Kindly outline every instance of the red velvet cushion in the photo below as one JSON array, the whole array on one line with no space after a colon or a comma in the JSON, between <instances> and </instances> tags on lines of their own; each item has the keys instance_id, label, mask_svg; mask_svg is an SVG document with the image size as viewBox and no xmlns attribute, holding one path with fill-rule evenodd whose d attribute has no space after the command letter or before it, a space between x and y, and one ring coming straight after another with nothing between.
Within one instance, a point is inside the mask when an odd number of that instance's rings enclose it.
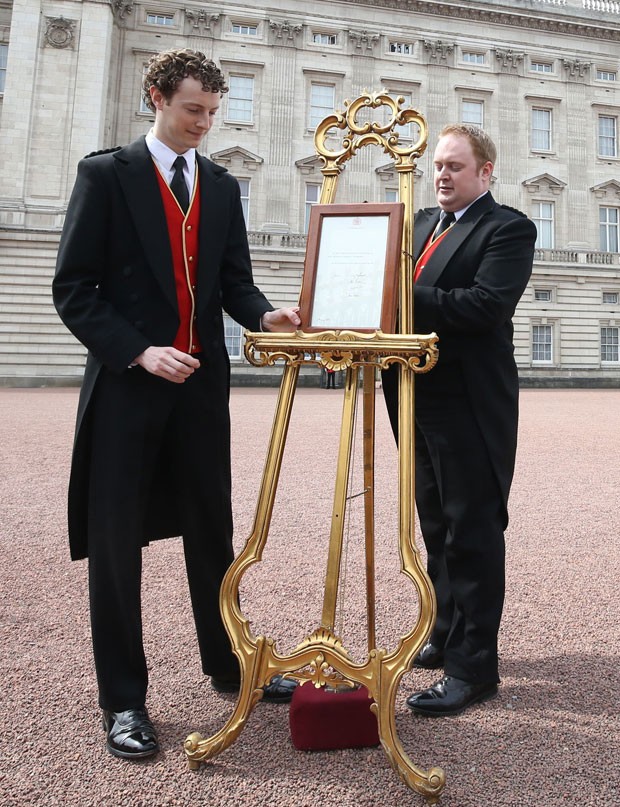
<instances>
[{"instance_id":1,"label":"red velvet cushion","mask_svg":"<svg viewBox=\"0 0 620 807\"><path fill-rule=\"evenodd\" d=\"M374 702L369 696L368 691L364 686L357 689L334 692L323 688L317 688L310 682L295 689L291 702L289 716L291 736L294 747L299 750L326 750L375 746L379 744L377 721L374 714L370 710L370 705Z\"/></svg>"}]
</instances>

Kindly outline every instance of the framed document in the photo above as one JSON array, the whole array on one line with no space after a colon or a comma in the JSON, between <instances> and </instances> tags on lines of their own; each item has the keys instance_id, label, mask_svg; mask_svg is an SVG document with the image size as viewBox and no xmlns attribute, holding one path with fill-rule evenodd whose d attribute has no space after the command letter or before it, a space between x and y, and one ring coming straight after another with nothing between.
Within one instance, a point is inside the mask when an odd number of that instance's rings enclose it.
<instances>
[{"instance_id":1,"label":"framed document","mask_svg":"<svg viewBox=\"0 0 620 807\"><path fill-rule=\"evenodd\" d=\"M403 203L340 204L314 205L311 210L300 302L301 329L305 331L334 330L374 331L379 329L386 333L395 333L399 269L401 256L404 207Z\"/></svg>"}]
</instances>

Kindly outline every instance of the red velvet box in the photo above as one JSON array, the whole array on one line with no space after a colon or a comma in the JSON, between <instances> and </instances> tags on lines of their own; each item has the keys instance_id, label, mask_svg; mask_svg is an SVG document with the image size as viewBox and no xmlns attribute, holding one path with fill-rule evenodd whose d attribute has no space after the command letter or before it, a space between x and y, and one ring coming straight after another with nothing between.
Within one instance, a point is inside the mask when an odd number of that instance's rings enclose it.
<instances>
[{"instance_id":1,"label":"red velvet box","mask_svg":"<svg viewBox=\"0 0 620 807\"><path fill-rule=\"evenodd\" d=\"M294 747L299 750L327 750L375 746L379 744L378 730L376 717L369 709L373 702L365 686L352 690L332 691L324 687L318 688L309 682L294 691L290 707L289 717L291 737Z\"/></svg>"}]
</instances>

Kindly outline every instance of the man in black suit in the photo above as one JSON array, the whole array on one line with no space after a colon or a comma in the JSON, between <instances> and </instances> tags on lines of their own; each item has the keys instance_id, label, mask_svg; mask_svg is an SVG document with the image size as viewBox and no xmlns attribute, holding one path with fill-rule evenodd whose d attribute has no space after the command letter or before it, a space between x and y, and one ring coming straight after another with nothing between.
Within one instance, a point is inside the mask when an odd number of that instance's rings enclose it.
<instances>
[{"instance_id":1,"label":"man in black suit","mask_svg":"<svg viewBox=\"0 0 620 807\"><path fill-rule=\"evenodd\" d=\"M229 363L224 338L222 308L249 330L294 330L300 323L297 308L275 310L254 284L238 183L227 172L195 151L211 126L226 87L221 71L200 52L178 49L153 56L144 77L144 98L156 115L153 130L124 148L95 154L80 162L61 240L53 289L55 306L66 325L89 350L79 404L69 492L69 531L72 559L89 557L89 587L94 658L109 752L128 759L146 757L158 751L157 735L145 707L148 677L142 639L141 588L141 548L152 539L182 535L187 573L203 669L216 691L235 691L239 685L239 668L219 613L219 591L222 579L233 558L229 429ZM264 699L289 701L294 683L277 678L265 690Z\"/></svg>"},{"instance_id":2,"label":"man in black suit","mask_svg":"<svg viewBox=\"0 0 620 807\"><path fill-rule=\"evenodd\" d=\"M433 371L416 377L415 418L416 504L428 557L428 570L437 598L437 619L429 639L416 658L413 666L431 669L443 667L445 675L431 687L408 697L407 704L416 713L432 716L452 715L495 695L499 683L497 641L503 605L505 584L504 533L508 521L507 502L515 464L518 412L518 376L514 357L512 316L531 274L537 228L522 213L496 203L489 191L496 155L495 147L486 133L474 126L454 125L442 129L434 156L434 184L439 207L419 211L415 216L414 239L415 276L414 319L416 333L437 332L441 357ZM394 369L384 373L384 392L395 435L398 427L398 377Z\"/></svg>"}]
</instances>

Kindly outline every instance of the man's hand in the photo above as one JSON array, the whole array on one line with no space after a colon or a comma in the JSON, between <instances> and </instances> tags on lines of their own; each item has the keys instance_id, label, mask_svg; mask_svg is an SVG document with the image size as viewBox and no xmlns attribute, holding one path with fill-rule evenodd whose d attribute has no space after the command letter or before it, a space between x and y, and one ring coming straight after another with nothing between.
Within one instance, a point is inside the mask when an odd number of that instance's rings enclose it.
<instances>
[{"instance_id":1,"label":"man's hand","mask_svg":"<svg viewBox=\"0 0 620 807\"><path fill-rule=\"evenodd\" d=\"M264 314L261 321L263 330L274 332L293 332L300 326L301 322L299 315L299 307L281 308Z\"/></svg>"},{"instance_id":2,"label":"man's hand","mask_svg":"<svg viewBox=\"0 0 620 807\"><path fill-rule=\"evenodd\" d=\"M170 346L165 347L151 346L134 359L134 363L144 368L147 372L161 377L174 383L182 383L200 366L200 362L189 354L180 351Z\"/></svg>"}]
</instances>

